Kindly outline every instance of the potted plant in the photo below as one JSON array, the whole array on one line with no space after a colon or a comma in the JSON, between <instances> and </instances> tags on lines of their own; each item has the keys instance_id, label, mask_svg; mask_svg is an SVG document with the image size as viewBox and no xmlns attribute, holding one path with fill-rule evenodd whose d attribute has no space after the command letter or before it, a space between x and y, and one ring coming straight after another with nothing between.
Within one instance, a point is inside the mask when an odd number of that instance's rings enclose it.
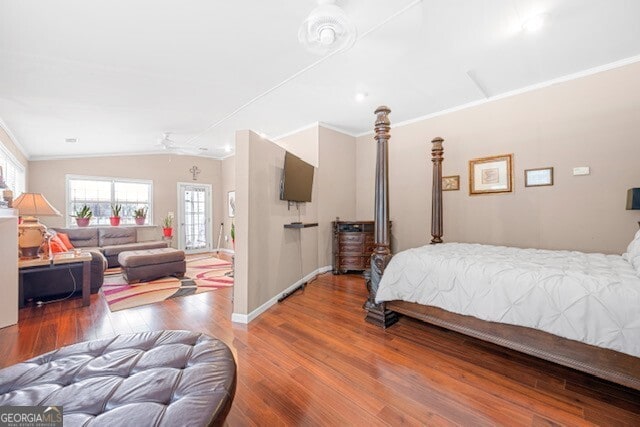
<instances>
[{"instance_id":1,"label":"potted plant","mask_svg":"<svg viewBox=\"0 0 640 427\"><path fill-rule=\"evenodd\" d=\"M169 215L167 215L163 220L163 233L164 237L172 237L173 231L172 225L173 217Z\"/></svg>"},{"instance_id":2,"label":"potted plant","mask_svg":"<svg viewBox=\"0 0 640 427\"><path fill-rule=\"evenodd\" d=\"M118 204L114 204L116 205L111 205L112 215L110 218L110 225L113 226L119 226L121 218L120 215L122 209L122 205Z\"/></svg>"},{"instance_id":3,"label":"potted plant","mask_svg":"<svg viewBox=\"0 0 640 427\"><path fill-rule=\"evenodd\" d=\"M145 224L147 209L145 208L134 209L134 214L133 214L135 221L136 225L143 225Z\"/></svg>"},{"instance_id":4,"label":"potted plant","mask_svg":"<svg viewBox=\"0 0 640 427\"><path fill-rule=\"evenodd\" d=\"M92 212L88 205L83 205L83 206L80 210L76 211L74 216L76 220L78 227L87 227L89 224L92 217Z\"/></svg>"}]
</instances>

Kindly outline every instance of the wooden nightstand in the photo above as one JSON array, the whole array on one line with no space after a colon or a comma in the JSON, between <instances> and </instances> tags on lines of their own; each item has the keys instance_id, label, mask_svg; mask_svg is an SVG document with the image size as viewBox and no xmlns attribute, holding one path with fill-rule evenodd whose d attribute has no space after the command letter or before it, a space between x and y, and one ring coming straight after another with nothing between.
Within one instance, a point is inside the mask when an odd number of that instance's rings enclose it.
<instances>
[{"instance_id":1,"label":"wooden nightstand","mask_svg":"<svg viewBox=\"0 0 640 427\"><path fill-rule=\"evenodd\" d=\"M370 262L370 258L374 248L374 221L333 221L333 274L345 273L348 271L363 271L369 268Z\"/></svg>"}]
</instances>

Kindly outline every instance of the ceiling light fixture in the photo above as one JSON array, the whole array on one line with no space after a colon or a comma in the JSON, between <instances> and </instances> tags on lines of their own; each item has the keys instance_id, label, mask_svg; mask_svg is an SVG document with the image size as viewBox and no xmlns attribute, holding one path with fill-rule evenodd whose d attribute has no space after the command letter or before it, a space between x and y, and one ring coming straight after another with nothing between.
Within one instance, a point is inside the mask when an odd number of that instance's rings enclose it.
<instances>
[{"instance_id":1,"label":"ceiling light fixture","mask_svg":"<svg viewBox=\"0 0 640 427\"><path fill-rule=\"evenodd\" d=\"M318 5L309 15L299 28L298 36L299 42L307 48L311 52L324 55L330 52L350 48L355 42L357 34L356 28L343 9L336 5L334 0L318 0Z\"/></svg>"},{"instance_id":2,"label":"ceiling light fixture","mask_svg":"<svg viewBox=\"0 0 640 427\"><path fill-rule=\"evenodd\" d=\"M361 93L356 93L355 98L356 101L359 102L363 102L368 96L368 94L367 93L359 92Z\"/></svg>"},{"instance_id":3,"label":"ceiling light fixture","mask_svg":"<svg viewBox=\"0 0 640 427\"><path fill-rule=\"evenodd\" d=\"M230 153L231 151L231 147L228 143L224 148L224 149L226 153Z\"/></svg>"},{"instance_id":4,"label":"ceiling light fixture","mask_svg":"<svg viewBox=\"0 0 640 427\"><path fill-rule=\"evenodd\" d=\"M525 21L522 25L522 29L530 33L536 32L540 30L544 26L546 19L546 14L538 14L531 17Z\"/></svg>"}]
</instances>

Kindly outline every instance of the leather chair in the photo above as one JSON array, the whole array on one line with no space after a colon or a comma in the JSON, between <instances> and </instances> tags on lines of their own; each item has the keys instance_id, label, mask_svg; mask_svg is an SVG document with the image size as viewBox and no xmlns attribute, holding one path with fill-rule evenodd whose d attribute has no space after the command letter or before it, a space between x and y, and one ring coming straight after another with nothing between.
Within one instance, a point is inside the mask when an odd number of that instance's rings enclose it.
<instances>
[{"instance_id":1,"label":"leather chair","mask_svg":"<svg viewBox=\"0 0 640 427\"><path fill-rule=\"evenodd\" d=\"M222 426L233 402L237 383L236 365L232 352L222 341L198 332L186 331L151 331L74 344L0 370L0 406L17 406L32 405L63 406L63 425L142 426Z\"/></svg>"}]
</instances>

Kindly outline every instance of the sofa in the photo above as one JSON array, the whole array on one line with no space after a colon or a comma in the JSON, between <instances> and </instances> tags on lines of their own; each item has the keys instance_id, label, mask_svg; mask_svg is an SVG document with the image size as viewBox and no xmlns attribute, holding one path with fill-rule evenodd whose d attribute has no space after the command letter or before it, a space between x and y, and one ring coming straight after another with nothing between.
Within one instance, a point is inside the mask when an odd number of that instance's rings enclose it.
<instances>
[{"instance_id":1,"label":"sofa","mask_svg":"<svg viewBox=\"0 0 640 427\"><path fill-rule=\"evenodd\" d=\"M75 283L75 293L81 293L82 289L82 267L71 267L67 270L43 271L30 274L24 276L24 299L27 300L31 299L36 300L55 296L60 297L70 294L74 289L74 281ZM90 286L91 294L96 294L104 282L104 272L107 267L107 260L101 252L93 250L88 252L92 255L90 277Z\"/></svg>"},{"instance_id":2,"label":"sofa","mask_svg":"<svg viewBox=\"0 0 640 427\"><path fill-rule=\"evenodd\" d=\"M167 242L161 241L148 241L138 242L137 237L137 232L135 227L82 227L80 228L52 228L57 232L67 234L74 247L87 251L96 251L102 253L106 259L109 267L119 267L118 256L121 252L128 251L163 248L168 248Z\"/></svg>"}]
</instances>

